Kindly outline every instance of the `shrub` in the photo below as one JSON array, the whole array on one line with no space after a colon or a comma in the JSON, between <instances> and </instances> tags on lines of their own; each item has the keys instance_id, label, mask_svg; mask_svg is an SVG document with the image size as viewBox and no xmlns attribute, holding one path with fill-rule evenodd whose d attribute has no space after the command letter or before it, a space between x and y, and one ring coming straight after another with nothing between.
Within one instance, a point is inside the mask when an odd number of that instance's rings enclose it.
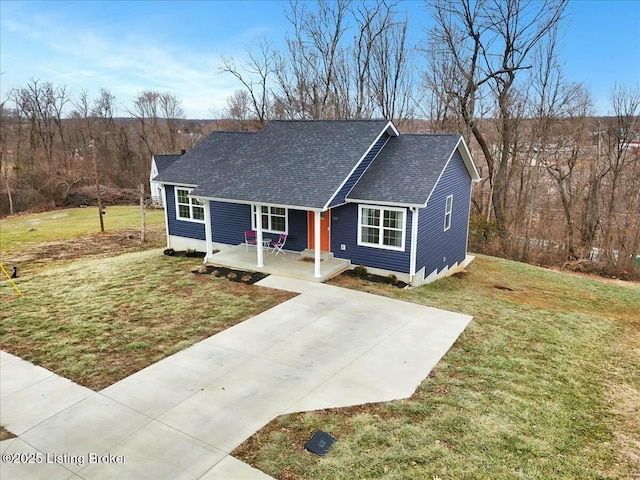
<instances>
[{"instance_id":1,"label":"shrub","mask_svg":"<svg viewBox=\"0 0 640 480\"><path fill-rule=\"evenodd\" d=\"M359 265L353 269L353 274L357 277L361 278L365 278L366 277L368 272L366 267L362 265Z\"/></svg>"}]
</instances>

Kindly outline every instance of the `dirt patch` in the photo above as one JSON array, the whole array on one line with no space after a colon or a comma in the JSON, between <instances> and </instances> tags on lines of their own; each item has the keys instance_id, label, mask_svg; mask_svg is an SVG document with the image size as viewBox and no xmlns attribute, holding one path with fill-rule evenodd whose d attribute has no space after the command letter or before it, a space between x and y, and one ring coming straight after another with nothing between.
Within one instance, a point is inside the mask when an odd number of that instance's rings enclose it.
<instances>
[{"instance_id":1,"label":"dirt patch","mask_svg":"<svg viewBox=\"0 0 640 480\"><path fill-rule=\"evenodd\" d=\"M206 257L204 252L199 252L194 250L180 251L176 251L171 248L167 248L169 249L165 249L163 253L168 256L180 257L195 258L202 258Z\"/></svg>"},{"instance_id":2,"label":"dirt patch","mask_svg":"<svg viewBox=\"0 0 640 480\"><path fill-rule=\"evenodd\" d=\"M370 282L377 283L392 285L398 288L404 288L408 286L408 284L404 282L399 280L393 275L386 276L374 274L370 273L365 270L358 270L358 266L355 270L347 270L337 277L343 276L352 279L356 278Z\"/></svg>"},{"instance_id":3,"label":"dirt patch","mask_svg":"<svg viewBox=\"0 0 640 480\"><path fill-rule=\"evenodd\" d=\"M25 243L20 250L12 253L3 258L4 266L16 266L18 270L18 277L35 273L56 263L78 259L105 258L131 252L146 250L152 248L158 248L165 244L164 226L147 228L145 243L140 242L140 229L131 229L114 232L94 233L63 241Z\"/></svg>"},{"instance_id":4,"label":"dirt patch","mask_svg":"<svg viewBox=\"0 0 640 480\"><path fill-rule=\"evenodd\" d=\"M224 277L231 281L251 285L267 277L269 275L259 272L253 272L231 269L224 267L212 265L208 265L191 271L192 273L197 274L213 275L217 277Z\"/></svg>"}]
</instances>

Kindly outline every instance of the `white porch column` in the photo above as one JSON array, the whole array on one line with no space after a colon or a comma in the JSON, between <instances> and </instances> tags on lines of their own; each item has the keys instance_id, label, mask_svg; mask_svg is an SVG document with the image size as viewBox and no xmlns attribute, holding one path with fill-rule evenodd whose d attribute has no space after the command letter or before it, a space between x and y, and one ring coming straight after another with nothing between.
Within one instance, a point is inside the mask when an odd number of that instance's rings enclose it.
<instances>
[{"instance_id":1,"label":"white porch column","mask_svg":"<svg viewBox=\"0 0 640 480\"><path fill-rule=\"evenodd\" d=\"M257 267L264 267L263 254L263 241L262 218L262 204L256 204L256 216L255 220L256 226L256 239L257 261Z\"/></svg>"},{"instance_id":2,"label":"white porch column","mask_svg":"<svg viewBox=\"0 0 640 480\"><path fill-rule=\"evenodd\" d=\"M320 278L321 276L320 266L321 260L321 235L320 231L321 225L321 212L316 210L314 213L314 252L315 256L314 263L314 278Z\"/></svg>"},{"instance_id":3,"label":"white porch column","mask_svg":"<svg viewBox=\"0 0 640 480\"><path fill-rule=\"evenodd\" d=\"M208 262L208 257L212 254L213 246L211 221L210 200L202 200L204 206L205 234L206 250L204 259L204 263Z\"/></svg>"}]
</instances>

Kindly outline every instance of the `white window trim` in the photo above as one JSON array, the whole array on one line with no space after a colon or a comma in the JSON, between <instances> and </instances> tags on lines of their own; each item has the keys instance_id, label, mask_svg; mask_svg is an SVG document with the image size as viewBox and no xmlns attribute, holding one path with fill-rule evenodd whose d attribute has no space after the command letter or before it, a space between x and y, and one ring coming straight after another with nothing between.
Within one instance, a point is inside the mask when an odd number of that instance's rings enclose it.
<instances>
[{"instance_id":1,"label":"white window trim","mask_svg":"<svg viewBox=\"0 0 640 480\"><path fill-rule=\"evenodd\" d=\"M361 204L358 208L357 243L359 246L363 246L389 250L398 251L404 251L405 249L406 232L407 224L407 212L406 208L398 208L374 205ZM384 231L383 223L384 211L393 211L402 213L403 217L403 226L402 231L401 244L399 247L386 245L383 244L383 229ZM362 212L364 208L371 209L375 209L380 210L380 215L381 223L379 227L380 231L379 239L379 243L370 243L362 241Z\"/></svg>"},{"instance_id":2,"label":"white window trim","mask_svg":"<svg viewBox=\"0 0 640 480\"><path fill-rule=\"evenodd\" d=\"M260 207L267 207L269 211L266 215L267 215L268 219L268 228L262 228L262 232L277 234L288 234L288 208L274 205L265 204L261 204ZM272 217L271 208L284 208L285 229L284 231L276 230L272 229ZM251 213L252 229L257 231L256 218L257 206L254 204L252 204L252 215ZM277 215L279 217L281 216Z\"/></svg>"},{"instance_id":3,"label":"white window trim","mask_svg":"<svg viewBox=\"0 0 640 480\"><path fill-rule=\"evenodd\" d=\"M448 195L445 200L445 204L444 227L444 231L446 231L450 229L452 221L453 198L453 195ZM450 203L449 201L450 198Z\"/></svg>"},{"instance_id":4,"label":"white window trim","mask_svg":"<svg viewBox=\"0 0 640 480\"><path fill-rule=\"evenodd\" d=\"M186 191L188 196L189 196L193 188L188 188L176 186L174 189L174 197L176 212L176 218L177 220L203 224L205 223L205 219L202 220L194 218L193 211L193 206L201 207L204 214L204 204L200 205L194 205L193 201L196 199L189 197L189 217L184 217L180 216L180 205L187 205L184 203L180 203L178 200L179 197L178 192L179 190Z\"/></svg>"}]
</instances>

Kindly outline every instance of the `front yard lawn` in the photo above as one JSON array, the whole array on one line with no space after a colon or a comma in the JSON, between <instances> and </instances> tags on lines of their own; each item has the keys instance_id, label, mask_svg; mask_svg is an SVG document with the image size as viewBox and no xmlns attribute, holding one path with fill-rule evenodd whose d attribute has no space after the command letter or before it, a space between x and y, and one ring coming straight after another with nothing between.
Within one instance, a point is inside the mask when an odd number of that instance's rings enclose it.
<instances>
[{"instance_id":1,"label":"front yard lawn","mask_svg":"<svg viewBox=\"0 0 640 480\"><path fill-rule=\"evenodd\" d=\"M474 315L474 320L410 399L393 402L281 416L273 421L232 454L279 479L423 479L436 480L473 479L639 479L640 465L640 290L637 285L585 278L480 255L466 272L413 290L400 290L392 286L341 276L330 283L409 301ZM338 439L327 456L321 458L304 451L303 444L320 428Z\"/></svg>"},{"instance_id":2,"label":"front yard lawn","mask_svg":"<svg viewBox=\"0 0 640 480\"><path fill-rule=\"evenodd\" d=\"M97 390L104 388L161 359L265 310L293 296L291 293L236 283L210 275L194 275L190 270L200 265L200 259L168 257L163 255L161 250L157 249L105 258L78 260L66 265L19 277L18 284L24 295L19 298L6 281L0 283L0 348L90 388Z\"/></svg>"}]
</instances>

